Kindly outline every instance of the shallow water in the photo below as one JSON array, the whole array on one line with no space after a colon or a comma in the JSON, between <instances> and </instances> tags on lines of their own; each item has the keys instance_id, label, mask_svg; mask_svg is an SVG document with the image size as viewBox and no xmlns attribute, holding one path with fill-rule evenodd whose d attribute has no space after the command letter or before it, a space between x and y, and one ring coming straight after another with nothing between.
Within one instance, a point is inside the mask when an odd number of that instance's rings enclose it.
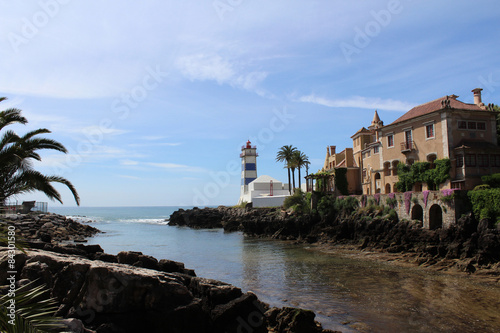
<instances>
[{"instance_id":1,"label":"shallow water","mask_svg":"<svg viewBox=\"0 0 500 333\"><path fill-rule=\"evenodd\" d=\"M105 232L92 238L88 244L100 244L106 252L114 254L124 250L140 251L160 259L164 258L184 262L187 268L195 269L198 276L220 280L236 285L245 291L250 290L256 293L260 299L275 306L290 306L311 309L317 313L317 319L327 328L350 332L500 332L500 286L475 280L467 276L455 276L414 268L401 267L381 262L344 257L333 254L327 254L302 246L279 241L248 238L239 233L225 233L221 230L195 230L165 225L163 219L176 207L165 207L148 215L145 211L131 211L121 208L121 219L112 214L113 210L91 211L84 214L97 221L91 224Z\"/></svg>"}]
</instances>

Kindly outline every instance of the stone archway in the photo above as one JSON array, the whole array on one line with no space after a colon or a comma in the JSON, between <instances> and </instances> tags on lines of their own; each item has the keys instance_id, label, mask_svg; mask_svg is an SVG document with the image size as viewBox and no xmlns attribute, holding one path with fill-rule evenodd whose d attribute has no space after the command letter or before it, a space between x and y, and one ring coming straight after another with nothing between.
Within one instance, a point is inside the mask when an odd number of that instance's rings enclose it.
<instances>
[{"instance_id":1,"label":"stone archway","mask_svg":"<svg viewBox=\"0 0 500 333\"><path fill-rule=\"evenodd\" d=\"M381 193L381 186L382 188L381 181L381 176L379 172L377 172L374 177L374 184L375 192L373 193Z\"/></svg>"},{"instance_id":2,"label":"stone archway","mask_svg":"<svg viewBox=\"0 0 500 333\"><path fill-rule=\"evenodd\" d=\"M430 230L434 230L440 228L442 228L443 224L443 218L442 209L439 204L435 204L430 207L429 214L429 228Z\"/></svg>"},{"instance_id":3,"label":"stone archway","mask_svg":"<svg viewBox=\"0 0 500 333\"><path fill-rule=\"evenodd\" d=\"M423 224L423 208L419 204L415 204L412 209L411 212L411 219L413 220L417 220L421 222L420 226L424 225Z\"/></svg>"}]
</instances>

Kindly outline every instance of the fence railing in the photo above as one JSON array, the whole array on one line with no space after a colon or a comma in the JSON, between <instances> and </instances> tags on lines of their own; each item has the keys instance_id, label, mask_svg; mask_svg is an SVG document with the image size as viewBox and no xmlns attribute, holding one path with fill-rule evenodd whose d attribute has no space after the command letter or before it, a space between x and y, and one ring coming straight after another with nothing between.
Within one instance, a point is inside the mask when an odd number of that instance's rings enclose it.
<instances>
[{"instance_id":1,"label":"fence railing","mask_svg":"<svg viewBox=\"0 0 500 333\"><path fill-rule=\"evenodd\" d=\"M4 206L0 205L0 214L18 214L16 213L26 214L30 212L39 212L44 213L48 212L48 202L24 201L21 204L17 201L9 201Z\"/></svg>"}]
</instances>

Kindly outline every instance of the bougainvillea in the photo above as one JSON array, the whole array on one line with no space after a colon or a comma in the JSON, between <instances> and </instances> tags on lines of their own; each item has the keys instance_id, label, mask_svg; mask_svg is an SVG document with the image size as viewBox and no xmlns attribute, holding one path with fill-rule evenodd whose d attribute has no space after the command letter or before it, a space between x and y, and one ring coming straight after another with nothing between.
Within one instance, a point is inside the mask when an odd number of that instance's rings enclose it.
<instances>
[{"instance_id":1,"label":"bougainvillea","mask_svg":"<svg viewBox=\"0 0 500 333\"><path fill-rule=\"evenodd\" d=\"M410 210L411 201L412 193L414 192L410 191L408 191L404 193L404 198L405 206L407 214L409 214Z\"/></svg>"},{"instance_id":2,"label":"bougainvillea","mask_svg":"<svg viewBox=\"0 0 500 333\"><path fill-rule=\"evenodd\" d=\"M423 193L423 196L425 207L427 207L427 204L428 196L430 192L431 191L426 190L426 191L421 192Z\"/></svg>"},{"instance_id":3,"label":"bougainvillea","mask_svg":"<svg viewBox=\"0 0 500 333\"><path fill-rule=\"evenodd\" d=\"M366 195L362 195L361 197L361 201L362 207L365 207L367 202L367 197Z\"/></svg>"},{"instance_id":4,"label":"bougainvillea","mask_svg":"<svg viewBox=\"0 0 500 333\"><path fill-rule=\"evenodd\" d=\"M455 191L459 189L445 189L441 191L442 195L443 195L441 199L444 202L451 202L455 197Z\"/></svg>"},{"instance_id":5,"label":"bougainvillea","mask_svg":"<svg viewBox=\"0 0 500 333\"><path fill-rule=\"evenodd\" d=\"M392 210L393 209L397 206L397 199L395 199L395 193L390 193L389 192L388 197L386 200L386 204L388 204Z\"/></svg>"},{"instance_id":6,"label":"bougainvillea","mask_svg":"<svg viewBox=\"0 0 500 333\"><path fill-rule=\"evenodd\" d=\"M443 189L441 192L444 197L452 196L455 193L453 192L457 189Z\"/></svg>"},{"instance_id":7,"label":"bougainvillea","mask_svg":"<svg viewBox=\"0 0 500 333\"><path fill-rule=\"evenodd\" d=\"M379 206L380 198L380 193L376 193L375 195L374 193L374 198L377 206L378 204Z\"/></svg>"}]
</instances>

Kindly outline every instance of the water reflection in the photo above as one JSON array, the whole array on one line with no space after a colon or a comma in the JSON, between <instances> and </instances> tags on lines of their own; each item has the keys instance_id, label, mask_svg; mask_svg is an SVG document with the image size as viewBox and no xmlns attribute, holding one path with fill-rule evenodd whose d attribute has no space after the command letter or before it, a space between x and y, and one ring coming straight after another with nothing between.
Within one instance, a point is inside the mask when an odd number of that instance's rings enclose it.
<instances>
[{"instance_id":1,"label":"water reflection","mask_svg":"<svg viewBox=\"0 0 500 333\"><path fill-rule=\"evenodd\" d=\"M243 241L242 259L243 269L242 289L255 291L262 300L278 306L296 306L313 310L318 314L318 318L327 328L340 329L346 332L495 332L500 331L500 287L495 285L480 283L469 278L436 273L413 268L404 268L384 263L339 257L305 249L301 247L281 242L250 239ZM346 323L342 327L337 323Z\"/></svg>"}]
</instances>

